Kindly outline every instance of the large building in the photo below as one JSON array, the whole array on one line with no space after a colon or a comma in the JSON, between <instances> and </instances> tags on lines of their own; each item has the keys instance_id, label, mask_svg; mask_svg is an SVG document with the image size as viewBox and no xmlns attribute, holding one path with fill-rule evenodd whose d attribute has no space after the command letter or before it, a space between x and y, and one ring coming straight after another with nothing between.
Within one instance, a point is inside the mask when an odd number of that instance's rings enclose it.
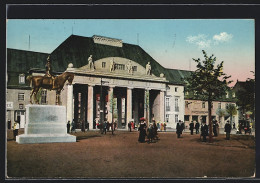
<instances>
[{"instance_id":1,"label":"large building","mask_svg":"<svg viewBox=\"0 0 260 183\"><path fill-rule=\"evenodd\" d=\"M165 122L168 128L175 129L178 120L189 122L193 120L208 122L206 109L207 109L206 103L203 108L203 101L191 98L186 95L184 89L185 84L183 79L189 76L191 71L187 71L164 68L138 45L128 44L119 39L109 38L101 36L86 37L71 35L51 53L40 53L22 50L11 49L7 49L7 120L15 121L20 121L22 128L25 122L25 105L29 104L30 88L30 84L26 82L26 78L29 74L36 75L44 75L47 57L50 55L52 70L55 75L59 75L65 71L74 73L75 75L72 85L65 83L64 89L61 93L61 105L67 106L67 120L74 120L76 124L76 128L81 128L82 121L89 121L89 129L95 129L98 121L102 120L113 121L117 123L117 128L126 129L129 121L133 120L137 125L139 118L144 117L150 121L153 119L157 122ZM39 96L41 104L46 104L55 105L55 91L42 89ZM221 105L225 105L225 102L234 102L225 100ZM217 104L213 104L213 108L219 105L219 100Z\"/></svg>"},{"instance_id":2,"label":"large building","mask_svg":"<svg viewBox=\"0 0 260 183\"><path fill-rule=\"evenodd\" d=\"M90 129L95 129L101 115L110 122L115 120L118 128L126 128L128 122L134 120L136 124L142 116L149 119L167 123L167 128L175 128L176 124L174 119L184 120L184 84L176 80L168 70L164 68L149 55L139 46L125 43L121 40L99 36L85 37L71 35L50 54L53 73L57 75L65 71L73 72L75 75L72 85L65 84L64 89L61 93L61 104L67 107L67 120L74 120L77 128L80 128L82 121L88 121ZM29 98L30 90L29 83L24 82L29 70L31 75L44 75L46 60L49 54L11 49L7 49L8 78L7 85L7 118L13 122L19 119L24 121L25 113L24 106L29 103ZM42 90L41 104L55 104L55 91ZM175 108L165 108L165 102L174 102ZM114 105L113 115L112 117L111 101ZM92 64L90 64L90 56L92 56Z\"/></svg>"}]
</instances>

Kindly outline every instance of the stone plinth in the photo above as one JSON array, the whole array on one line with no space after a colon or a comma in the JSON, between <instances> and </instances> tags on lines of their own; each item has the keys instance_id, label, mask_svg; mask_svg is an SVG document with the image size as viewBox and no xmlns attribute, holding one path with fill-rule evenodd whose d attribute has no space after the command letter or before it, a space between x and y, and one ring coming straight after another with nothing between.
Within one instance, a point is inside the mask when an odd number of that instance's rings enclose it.
<instances>
[{"instance_id":1,"label":"stone plinth","mask_svg":"<svg viewBox=\"0 0 260 183\"><path fill-rule=\"evenodd\" d=\"M68 134L67 133L66 106L44 105L26 105L26 116L25 133L16 137L16 142L20 144L33 143L42 143L63 142L76 142L76 137Z\"/></svg>"}]
</instances>

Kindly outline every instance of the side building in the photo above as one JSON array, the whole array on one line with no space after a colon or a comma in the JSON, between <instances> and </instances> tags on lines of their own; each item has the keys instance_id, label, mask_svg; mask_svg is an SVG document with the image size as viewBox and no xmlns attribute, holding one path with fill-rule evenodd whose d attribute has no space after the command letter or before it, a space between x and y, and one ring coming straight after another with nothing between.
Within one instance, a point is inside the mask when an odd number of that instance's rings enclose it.
<instances>
[{"instance_id":1,"label":"side building","mask_svg":"<svg viewBox=\"0 0 260 183\"><path fill-rule=\"evenodd\" d=\"M184 102L185 100L184 108L185 114L184 116L185 128L189 128L189 123L192 121L204 122L209 123L208 114L208 105L207 101L204 101L198 98L193 94L195 93L191 93L184 91ZM238 125L238 113L231 116L226 112L226 109L228 105L233 105L237 107L236 102L236 98L235 91L233 91L230 87L230 90L226 92L226 95L212 102L212 119L218 120L220 128L224 128L224 126L227 120L230 120L232 125L235 124L236 129ZM190 76L192 72L193 71L182 70L172 69L168 69L168 72L170 72L175 80L185 85L184 79Z\"/></svg>"}]
</instances>

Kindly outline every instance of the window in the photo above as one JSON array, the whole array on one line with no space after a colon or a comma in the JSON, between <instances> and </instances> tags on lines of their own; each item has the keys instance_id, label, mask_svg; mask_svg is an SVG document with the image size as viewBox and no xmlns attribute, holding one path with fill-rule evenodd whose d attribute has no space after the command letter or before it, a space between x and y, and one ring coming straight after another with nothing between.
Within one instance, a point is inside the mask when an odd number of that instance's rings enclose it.
<instances>
[{"instance_id":1,"label":"window","mask_svg":"<svg viewBox=\"0 0 260 183\"><path fill-rule=\"evenodd\" d=\"M179 109L179 97L176 97L175 100L175 111L177 111L178 113Z\"/></svg>"},{"instance_id":2,"label":"window","mask_svg":"<svg viewBox=\"0 0 260 183\"><path fill-rule=\"evenodd\" d=\"M221 103L218 103L218 109L221 109Z\"/></svg>"},{"instance_id":3,"label":"window","mask_svg":"<svg viewBox=\"0 0 260 183\"><path fill-rule=\"evenodd\" d=\"M229 104L227 102L225 105L226 110Z\"/></svg>"},{"instance_id":4,"label":"window","mask_svg":"<svg viewBox=\"0 0 260 183\"><path fill-rule=\"evenodd\" d=\"M24 101L24 93L18 93L18 101Z\"/></svg>"},{"instance_id":5,"label":"window","mask_svg":"<svg viewBox=\"0 0 260 183\"><path fill-rule=\"evenodd\" d=\"M230 97L229 96L228 91L226 94L226 98Z\"/></svg>"},{"instance_id":6,"label":"window","mask_svg":"<svg viewBox=\"0 0 260 183\"><path fill-rule=\"evenodd\" d=\"M24 104L19 104L19 109L23 109L24 108Z\"/></svg>"},{"instance_id":7,"label":"window","mask_svg":"<svg viewBox=\"0 0 260 183\"><path fill-rule=\"evenodd\" d=\"M166 111L170 111L169 98L166 98Z\"/></svg>"},{"instance_id":8,"label":"window","mask_svg":"<svg viewBox=\"0 0 260 183\"><path fill-rule=\"evenodd\" d=\"M105 68L106 66L106 62L102 62L102 68Z\"/></svg>"},{"instance_id":9,"label":"window","mask_svg":"<svg viewBox=\"0 0 260 183\"><path fill-rule=\"evenodd\" d=\"M19 84L25 84L25 75L24 74L20 74L19 77Z\"/></svg>"},{"instance_id":10,"label":"window","mask_svg":"<svg viewBox=\"0 0 260 183\"><path fill-rule=\"evenodd\" d=\"M235 93L232 93L232 97L235 98Z\"/></svg>"},{"instance_id":11,"label":"window","mask_svg":"<svg viewBox=\"0 0 260 183\"><path fill-rule=\"evenodd\" d=\"M175 92L178 92L178 87L175 87Z\"/></svg>"},{"instance_id":12,"label":"window","mask_svg":"<svg viewBox=\"0 0 260 183\"><path fill-rule=\"evenodd\" d=\"M47 97L47 90L42 90L41 93L41 104L47 104L47 99L46 101Z\"/></svg>"},{"instance_id":13,"label":"window","mask_svg":"<svg viewBox=\"0 0 260 183\"><path fill-rule=\"evenodd\" d=\"M188 115L184 115L184 121L189 121L190 116Z\"/></svg>"},{"instance_id":14,"label":"window","mask_svg":"<svg viewBox=\"0 0 260 183\"><path fill-rule=\"evenodd\" d=\"M175 121L177 124L178 120L178 115L175 115Z\"/></svg>"},{"instance_id":15,"label":"window","mask_svg":"<svg viewBox=\"0 0 260 183\"><path fill-rule=\"evenodd\" d=\"M205 108L205 102L202 102L202 108Z\"/></svg>"},{"instance_id":16,"label":"window","mask_svg":"<svg viewBox=\"0 0 260 183\"><path fill-rule=\"evenodd\" d=\"M115 69L120 70L125 70L125 65L123 64L115 64Z\"/></svg>"},{"instance_id":17,"label":"window","mask_svg":"<svg viewBox=\"0 0 260 183\"><path fill-rule=\"evenodd\" d=\"M168 124L169 120L169 114L166 114L166 121Z\"/></svg>"},{"instance_id":18,"label":"window","mask_svg":"<svg viewBox=\"0 0 260 183\"><path fill-rule=\"evenodd\" d=\"M133 71L137 71L137 66L133 66L132 69Z\"/></svg>"}]
</instances>

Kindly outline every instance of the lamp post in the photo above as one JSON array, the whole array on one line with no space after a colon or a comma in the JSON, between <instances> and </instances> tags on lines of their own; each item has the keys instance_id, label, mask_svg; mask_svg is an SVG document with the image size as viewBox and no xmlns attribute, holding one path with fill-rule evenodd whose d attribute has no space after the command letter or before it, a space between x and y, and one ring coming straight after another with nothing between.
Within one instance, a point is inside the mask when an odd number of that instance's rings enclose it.
<instances>
[{"instance_id":1,"label":"lamp post","mask_svg":"<svg viewBox=\"0 0 260 183\"><path fill-rule=\"evenodd\" d=\"M101 77L101 83L100 98L100 123L102 128L100 128L101 134L102 132L103 128L102 130L104 123L103 125L104 121L104 107L103 103L104 105L103 98L103 84L108 83L110 82L106 81L103 81Z\"/></svg>"}]
</instances>

